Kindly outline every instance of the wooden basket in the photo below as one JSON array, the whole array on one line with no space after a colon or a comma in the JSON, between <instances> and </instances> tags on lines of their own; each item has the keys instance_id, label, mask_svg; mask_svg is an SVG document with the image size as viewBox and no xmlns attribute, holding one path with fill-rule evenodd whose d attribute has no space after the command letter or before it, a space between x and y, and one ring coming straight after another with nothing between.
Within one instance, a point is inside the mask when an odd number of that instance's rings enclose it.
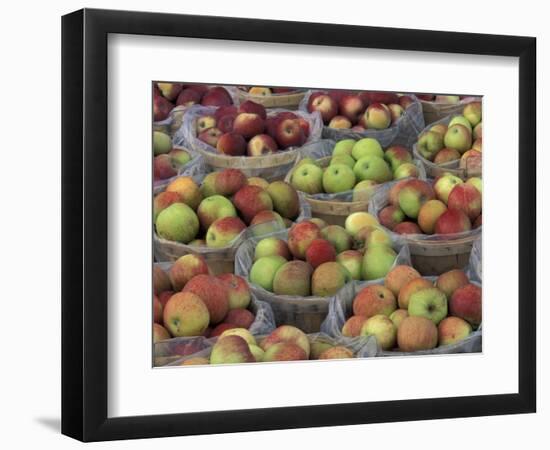
<instances>
[{"instance_id":1,"label":"wooden basket","mask_svg":"<svg viewBox=\"0 0 550 450\"><path fill-rule=\"evenodd\" d=\"M425 123L426 126L430 125L450 115L461 114L465 105L473 101L477 101L480 99L471 97L462 100L458 103L451 104L447 103L439 103L432 101L421 100L422 109Z\"/></svg>"},{"instance_id":2,"label":"wooden basket","mask_svg":"<svg viewBox=\"0 0 550 450\"><path fill-rule=\"evenodd\" d=\"M274 94L267 96L261 96L253 95L236 87L234 95L239 103L249 100L262 105L267 108L274 108L297 109L305 95L306 91L298 91L285 94Z\"/></svg>"},{"instance_id":3,"label":"wooden basket","mask_svg":"<svg viewBox=\"0 0 550 450\"><path fill-rule=\"evenodd\" d=\"M274 295L268 300L267 298L263 299L271 306L275 318L276 326L285 325L291 325L296 327L307 333L314 333L319 332L322 323L325 319L328 313L329 307L329 298L309 298L289 299L285 296L279 297Z\"/></svg>"}]
</instances>

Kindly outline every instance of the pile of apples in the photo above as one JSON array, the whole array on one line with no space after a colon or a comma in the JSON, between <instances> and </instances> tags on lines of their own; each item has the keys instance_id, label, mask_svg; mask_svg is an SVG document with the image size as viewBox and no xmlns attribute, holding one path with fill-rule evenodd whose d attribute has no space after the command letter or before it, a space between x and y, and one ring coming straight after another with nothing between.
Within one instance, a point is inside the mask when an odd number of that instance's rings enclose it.
<instances>
[{"instance_id":1,"label":"pile of apples","mask_svg":"<svg viewBox=\"0 0 550 450\"><path fill-rule=\"evenodd\" d=\"M205 259L201 255L189 254L181 257L172 265L168 272L157 266L154 266L153 286L154 290L153 303L153 341L157 342L175 337L203 336L208 337L218 336L226 330L233 328L243 328L248 329L255 319L254 313L250 311L251 297L249 286L244 278L228 273L215 276L211 275Z\"/></svg>"},{"instance_id":2,"label":"pile of apples","mask_svg":"<svg viewBox=\"0 0 550 450\"><path fill-rule=\"evenodd\" d=\"M168 83L156 82L153 87L153 111L154 121L162 121L167 119L173 109L177 106L190 106L195 104L199 104L205 106L225 106L233 104L233 100L230 94L224 87L199 84L185 85L181 83Z\"/></svg>"},{"instance_id":3,"label":"pile of apples","mask_svg":"<svg viewBox=\"0 0 550 450\"><path fill-rule=\"evenodd\" d=\"M404 265L398 265L387 274L383 285L371 285L362 289L353 300L353 314L345 323L341 331L343 335L348 337L365 336L375 336L381 349L411 352L422 350L429 350L439 346L454 344L466 338L481 325L482 313L482 291L480 287L472 283L463 271L456 269L440 275L434 283L422 277L414 268Z\"/></svg>"},{"instance_id":4,"label":"pile of apples","mask_svg":"<svg viewBox=\"0 0 550 450\"><path fill-rule=\"evenodd\" d=\"M303 146L311 133L308 121L294 113L286 111L268 115L264 106L249 100L242 103L238 108L234 106L224 106L217 109L214 114L197 117L195 133L198 139L215 148L221 153L230 156L264 156L293 147Z\"/></svg>"},{"instance_id":5,"label":"pile of apples","mask_svg":"<svg viewBox=\"0 0 550 450\"><path fill-rule=\"evenodd\" d=\"M415 96L420 100L426 102L431 102L443 104L457 104L463 100L472 98L471 96L457 95L443 95L423 93L416 93Z\"/></svg>"},{"instance_id":6,"label":"pile of apples","mask_svg":"<svg viewBox=\"0 0 550 450\"><path fill-rule=\"evenodd\" d=\"M247 179L242 171L235 169L226 169L221 171L209 173L199 187L192 177L184 176L177 177L170 182L164 191L154 198L153 212L157 236L165 239L195 246L204 246L212 248L221 248L229 245L249 226L253 226L254 235L261 235L288 227L301 211L298 193L291 185L283 181L268 182L260 178Z\"/></svg>"},{"instance_id":7,"label":"pile of apples","mask_svg":"<svg viewBox=\"0 0 550 450\"><path fill-rule=\"evenodd\" d=\"M256 338L248 330L241 328L231 329L222 333L213 346L209 357L192 357L182 361L181 365L228 364L239 364L244 363L312 360L343 359L355 357L354 352L343 345L335 345L327 340L319 339L307 335L300 329L290 325L282 325L265 337Z\"/></svg>"},{"instance_id":8,"label":"pile of apples","mask_svg":"<svg viewBox=\"0 0 550 450\"><path fill-rule=\"evenodd\" d=\"M300 90L296 88L286 87L277 87L255 86L239 86L238 89L239 89L250 94L250 95L257 96L267 97L272 95L291 94Z\"/></svg>"},{"instance_id":9,"label":"pile of apples","mask_svg":"<svg viewBox=\"0 0 550 450\"><path fill-rule=\"evenodd\" d=\"M445 174L435 180L433 187L429 182L415 179L401 181L392 186L388 194L389 205L378 211L378 219L381 225L397 234L424 234L428 235L437 234L444 235L465 232L480 227L482 223L482 180L476 176L465 181L451 174Z\"/></svg>"},{"instance_id":10,"label":"pile of apples","mask_svg":"<svg viewBox=\"0 0 550 450\"><path fill-rule=\"evenodd\" d=\"M344 227L336 225L328 225L319 219L305 220L290 227L287 240L272 236L264 238L257 243L254 253L254 261L249 273L249 282L277 295L310 296L328 297L333 295L351 280L369 280L383 278L393 265L397 256L393 249L390 237L379 225L375 217L365 212L356 212L347 217Z\"/></svg>"},{"instance_id":11,"label":"pile of apples","mask_svg":"<svg viewBox=\"0 0 550 450\"><path fill-rule=\"evenodd\" d=\"M292 171L290 182L296 189L311 195L322 193L339 193L353 190L353 201L369 200L377 184L403 178L418 177L418 170L413 161L411 152L403 146L391 146L384 151L379 142L373 138L364 138L359 140L347 139L337 142L333 150L330 164L325 168L320 167L315 160L308 158L302 159Z\"/></svg>"},{"instance_id":12,"label":"pile of apples","mask_svg":"<svg viewBox=\"0 0 550 450\"><path fill-rule=\"evenodd\" d=\"M153 152L154 158L153 162L154 176L154 181L164 180L176 176L179 169L190 161L191 157L188 152L182 149L174 148L173 149L171 137L167 134L159 131L153 131Z\"/></svg>"},{"instance_id":13,"label":"pile of apples","mask_svg":"<svg viewBox=\"0 0 550 450\"><path fill-rule=\"evenodd\" d=\"M420 135L417 145L417 151L422 157L439 165L454 161L460 161L460 168L470 167L475 162L479 168L481 164L482 140L482 113L481 102L471 102L464 107L462 115L454 116L447 126L441 123L434 125Z\"/></svg>"},{"instance_id":14,"label":"pile of apples","mask_svg":"<svg viewBox=\"0 0 550 450\"><path fill-rule=\"evenodd\" d=\"M361 92L356 92L337 90L313 92L308 100L307 108L309 112L319 111L325 125L331 128L348 129L359 132L369 129L381 130L386 129L396 123L410 105L414 103L413 98L407 95L398 96L394 93L365 91Z\"/></svg>"}]
</instances>

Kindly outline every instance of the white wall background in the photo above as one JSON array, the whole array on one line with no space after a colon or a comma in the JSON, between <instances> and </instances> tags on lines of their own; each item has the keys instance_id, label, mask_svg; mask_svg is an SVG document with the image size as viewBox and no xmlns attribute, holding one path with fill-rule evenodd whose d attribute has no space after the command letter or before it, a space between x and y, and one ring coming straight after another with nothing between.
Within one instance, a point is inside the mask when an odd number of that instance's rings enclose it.
<instances>
[{"instance_id":1,"label":"white wall background","mask_svg":"<svg viewBox=\"0 0 550 450\"><path fill-rule=\"evenodd\" d=\"M59 434L60 400L60 59L60 16L83 6L185 13L310 21L537 36L538 40L538 124L539 178L540 182L550 160L542 151L545 140L543 107L550 101L550 94L541 87L550 84L550 36L542 3L533 1L495 3L466 0L443 7L442 1L409 2L398 0L359 5L352 2L327 3L317 11L307 2L280 0L276 2L255 2L214 0L191 2L166 0L160 4L138 0L71 2L33 2L21 0L6 3L0 16L1 76L0 118L2 125L0 176L2 203L1 230L3 319L1 328L2 368L0 386L1 443L4 448L72 448L82 445ZM550 416L550 390L541 380L548 379L550 359L547 350L550 339L550 330L542 328L545 321L539 319L539 412L535 415L513 416L358 426L165 439L161 441L133 441L95 445L101 448L149 448L154 445L183 446L190 448L208 448L221 443L225 449L300 447L334 448L343 444L365 445L371 448L432 448L461 449L471 445L496 447L501 445L542 448L538 443L548 442L546 429ZM539 186L539 230L550 220L541 200L550 196L550 181ZM539 233L539 275L547 271L550 264L540 257L549 244L548 238ZM549 308L542 300L550 290L539 281L539 318L548 314ZM508 170L503 160L501 170Z\"/></svg>"}]
</instances>

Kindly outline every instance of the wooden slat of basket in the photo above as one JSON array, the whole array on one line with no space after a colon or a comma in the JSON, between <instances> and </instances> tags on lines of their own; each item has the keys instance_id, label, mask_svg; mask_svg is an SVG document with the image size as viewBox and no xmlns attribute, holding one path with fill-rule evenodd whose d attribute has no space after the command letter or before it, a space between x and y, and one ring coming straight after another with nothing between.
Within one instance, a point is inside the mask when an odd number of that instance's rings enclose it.
<instances>
[{"instance_id":1,"label":"wooden slat of basket","mask_svg":"<svg viewBox=\"0 0 550 450\"><path fill-rule=\"evenodd\" d=\"M305 95L305 92L297 92L286 94L275 94L267 96L258 96L252 95L237 88L237 95L239 102L249 100L262 105L267 108L297 108Z\"/></svg>"},{"instance_id":2,"label":"wooden slat of basket","mask_svg":"<svg viewBox=\"0 0 550 450\"><path fill-rule=\"evenodd\" d=\"M235 168L247 170L258 169L266 169L278 167L287 164L293 164L296 160L298 154L297 150L288 150L274 153L269 155L261 156L239 157L233 157L221 154L205 151L199 148L198 150L204 157L207 164L217 168Z\"/></svg>"}]
</instances>

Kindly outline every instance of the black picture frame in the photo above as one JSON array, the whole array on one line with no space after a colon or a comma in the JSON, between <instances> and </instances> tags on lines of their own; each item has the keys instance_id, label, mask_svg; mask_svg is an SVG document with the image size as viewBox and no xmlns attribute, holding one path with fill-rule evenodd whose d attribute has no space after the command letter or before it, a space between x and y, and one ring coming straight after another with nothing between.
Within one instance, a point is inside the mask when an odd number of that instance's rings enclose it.
<instances>
[{"instance_id":1,"label":"black picture frame","mask_svg":"<svg viewBox=\"0 0 550 450\"><path fill-rule=\"evenodd\" d=\"M536 38L525 37L264 20L84 9L62 17L62 433L83 441L91 441L311 427L524 413L536 412ZM107 222L107 97L107 38L110 33L352 47L506 56L519 57L519 231L521 238L519 248L519 380L518 393L509 394L293 407L112 418L107 417L107 376L107 275L108 271Z\"/></svg>"}]
</instances>

